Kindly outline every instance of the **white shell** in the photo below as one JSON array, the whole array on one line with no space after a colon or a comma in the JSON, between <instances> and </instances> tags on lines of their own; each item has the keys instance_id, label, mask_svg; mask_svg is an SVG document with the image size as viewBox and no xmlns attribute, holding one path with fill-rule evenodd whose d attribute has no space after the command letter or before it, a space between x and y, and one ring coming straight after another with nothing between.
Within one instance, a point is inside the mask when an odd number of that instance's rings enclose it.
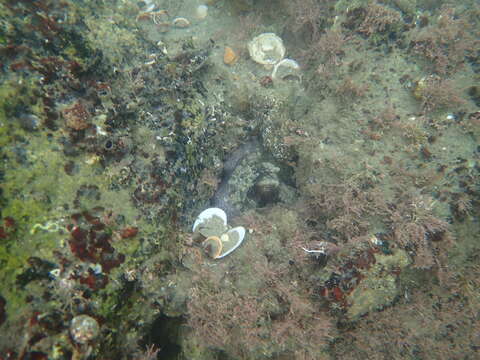
<instances>
[{"instance_id":1,"label":"white shell","mask_svg":"<svg viewBox=\"0 0 480 360\"><path fill-rule=\"evenodd\" d=\"M264 33L259 35L253 39L248 43L248 48L250 56L255 62L265 65L273 65L277 63L282 60L285 55L285 48L282 39L273 33Z\"/></svg>"},{"instance_id":2,"label":"white shell","mask_svg":"<svg viewBox=\"0 0 480 360\"><path fill-rule=\"evenodd\" d=\"M190 21L187 19L183 17L178 17L174 19L173 18L172 23L173 25L178 28L186 28L190 26Z\"/></svg>"},{"instance_id":3,"label":"white shell","mask_svg":"<svg viewBox=\"0 0 480 360\"><path fill-rule=\"evenodd\" d=\"M283 59L275 65L272 74L272 79L277 80L284 80L290 77L294 77L300 79L300 66L295 60L291 59Z\"/></svg>"},{"instance_id":4,"label":"white shell","mask_svg":"<svg viewBox=\"0 0 480 360\"><path fill-rule=\"evenodd\" d=\"M145 9L144 12L151 12L155 9L156 5L153 3L149 4Z\"/></svg>"},{"instance_id":5,"label":"white shell","mask_svg":"<svg viewBox=\"0 0 480 360\"><path fill-rule=\"evenodd\" d=\"M243 241L245 237L246 232L244 227L241 226L230 229L219 238L222 240L223 246L222 252L216 259L222 258L228 255L239 247Z\"/></svg>"},{"instance_id":6,"label":"white shell","mask_svg":"<svg viewBox=\"0 0 480 360\"><path fill-rule=\"evenodd\" d=\"M227 225L227 216L225 212L222 209L218 208L208 208L200 213L195 221L193 226L192 231L195 232L196 228L201 224L214 216L220 217L222 219L225 226Z\"/></svg>"},{"instance_id":7,"label":"white shell","mask_svg":"<svg viewBox=\"0 0 480 360\"><path fill-rule=\"evenodd\" d=\"M195 17L200 20L201 20L205 19L208 15L208 6L206 5L199 5L196 9L195 13Z\"/></svg>"}]
</instances>

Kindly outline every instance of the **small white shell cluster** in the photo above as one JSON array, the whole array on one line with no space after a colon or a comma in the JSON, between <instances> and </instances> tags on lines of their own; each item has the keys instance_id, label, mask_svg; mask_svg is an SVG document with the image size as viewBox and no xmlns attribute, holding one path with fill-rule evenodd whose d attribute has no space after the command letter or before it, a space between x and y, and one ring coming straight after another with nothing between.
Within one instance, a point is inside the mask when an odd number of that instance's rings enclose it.
<instances>
[{"instance_id":1,"label":"small white shell cluster","mask_svg":"<svg viewBox=\"0 0 480 360\"><path fill-rule=\"evenodd\" d=\"M273 71L271 76L273 80L285 80L293 78L300 80L300 66L294 59L284 59L286 50L280 37L273 33L263 33L252 39L248 44L249 55L257 63L267 66L273 66Z\"/></svg>"},{"instance_id":2,"label":"small white shell cluster","mask_svg":"<svg viewBox=\"0 0 480 360\"><path fill-rule=\"evenodd\" d=\"M152 3L147 3L145 10L141 11L136 18L137 22L141 21L150 20L155 24L159 32L165 32L169 31L171 26L181 29L187 28L191 26L191 21L185 17L180 16L173 18L170 22L170 15L168 11L163 9L161 10L156 10L156 5ZM198 20L203 20L207 18L208 14L208 5L199 5L195 10L195 18Z\"/></svg>"},{"instance_id":3,"label":"small white shell cluster","mask_svg":"<svg viewBox=\"0 0 480 360\"><path fill-rule=\"evenodd\" d=\"M227 224L227 215L221 208L208 208L200 213L195 221L192 229L193 233L201 235L204 239L202 245L208 255L214 259L219 259L228 255L238 248L244 240L246 232L244 227L240 226L233 228L229 228Z\"/></svg>"}]
</instances>

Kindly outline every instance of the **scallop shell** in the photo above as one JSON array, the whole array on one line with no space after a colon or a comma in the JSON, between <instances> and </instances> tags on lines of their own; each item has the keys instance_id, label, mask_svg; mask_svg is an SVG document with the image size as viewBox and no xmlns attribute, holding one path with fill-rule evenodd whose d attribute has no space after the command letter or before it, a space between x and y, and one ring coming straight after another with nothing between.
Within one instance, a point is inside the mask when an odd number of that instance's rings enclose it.
<instances>
[{"instance_id":1,"label":"scallop shell","mask_svg":"<svg viewBox=\"0 0 480 360\"><path fill-rule=\"evenodd\" d=\"M255 62L265 65L273 65L277 63L282 60L285 55L285 48L282 39L273 33L264 33L252 39L248 44L248 48L250 56Z\"/></svg>"},{"instance_id":2,"label":"scallop shell","mask_svg":"<svg viewBox=\"0 0 480 360\"><path fill-rule=\"evenodd\" d=\"M172 23L175 27L180 28L186 28L190 26L190 21L187 19L183 17L178 17L174 19L173 19Z\"/></svg>"}]
</instances>

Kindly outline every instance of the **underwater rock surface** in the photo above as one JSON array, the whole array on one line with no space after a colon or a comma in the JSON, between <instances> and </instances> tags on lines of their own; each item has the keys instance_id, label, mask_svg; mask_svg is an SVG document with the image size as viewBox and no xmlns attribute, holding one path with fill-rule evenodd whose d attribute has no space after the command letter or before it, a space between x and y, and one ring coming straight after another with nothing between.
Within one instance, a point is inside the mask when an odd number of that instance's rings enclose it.
<instances>
[{"instance_id":1,"label":"underwater rock surface","mask_svg":"<svg viewBox=\"0 0 480 360\"><path fill-rule=\"evenodd\" d=\"M217 207L224 209L227 212L233 214L238 214L240 210L233 204L229 200L232 184L229 183L234 172L243 160L250 154L260 151L260 143L257 139L253 139L243 144L233 151L225 160L223 164L223 169L221 175L221 181L214 195L211 200L211 205Z\"/></svg>"},{"instance_id":2,"label":"underwater rock surface","mask_svg":"<svg viewBox=\"0 0 480 360\"><path fill-rule=\"evenodd\" d=\"M92 1L21 0L1 2L0 69L0 303L0 358L17 359L252 359L373 359L388 356L395 359L426 359L437 353L449 359L478 358L479 317L480 149L479 72L480 7L478 1L437 2L426 0L351 1L347 0L209 1L204 4L192 0ZM270 64L260 64L248 53L250 41L278 33L277 43L258 47ZM195 217L210 206L221 208L195 223ZM213 226L199 226L213 219Z\"/></svg>"},{"instance_id":3,"label":"underwater rock surface","mask_svg":"<svg viewBox=\"0 0 480 360\"><path fill-rule=\"evenodd\" d=\"M211 201L212 206L220 207L225 210L233 216L239 215L243 212L250 209L272 205L280 201L287 202L291 201L294 195L295 190L284 182L279 175L281 170L279 166L274 165L274 161L271 157L267 160L262 146L258 139L254 139L242 145L231 153L226 159L224 165L222 175L222 179Z\"/></svg>"}]
</instances>

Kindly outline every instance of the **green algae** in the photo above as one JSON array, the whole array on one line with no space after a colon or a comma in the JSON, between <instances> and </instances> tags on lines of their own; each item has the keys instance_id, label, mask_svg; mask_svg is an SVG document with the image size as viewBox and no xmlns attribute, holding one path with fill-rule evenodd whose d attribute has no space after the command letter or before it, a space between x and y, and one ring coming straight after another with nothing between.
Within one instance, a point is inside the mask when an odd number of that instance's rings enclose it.
<instances>
[{"instance_id":1,"label":"green algae","mask_svg":"<svg viewBox=\"0 0 480 360\"><path fill-rule=\"evenodd\" d=\"M17 275L22 272L27 260L32 254L32 250L42 254L48 254L57 242L53 234L43 234L32 236L31 230L35 224L44 222L59 214L51 214L51 208L45 200L55 191L52 187L56 179L55 170L58 171L59 159L52 159L52 165L49 169L45 162L36 161L39 156L46 155L33 151L37 145L39 150L44 148L48 142L44 136L31 136L19 127L19 123L14 121L14 112L16 108L30 104L33 111L40 115L38 110L39 105L32 102L33 94L36 90L35 85L29 87L28 82L15 86L15 82L3 83L0 89L3 95L0 107L1 125L0 142L4 159L4 167L6 171L2 182L2 218L9 217L13 219L15 230L0 245L0 265L2 269L1 276L2 283L0 291L7 300L7 309L15 314L21 307L25 306L24 297L19 295L15 284Z\"/></svg>"},{"instance_id":2,"label":"green algae","mask_svg":"<svg viewBox=\"0 0 480 360\"><path fill-rule=\"evenodd\" d=\"M82 184L94 183L102 193L101 205L121 211L127 223L132 223L139 213L132 207L125 206L130 202L130 194L126 191L109 191L110 180L101 172L95 170L98 165L88 164L89 154L76 159L78 166L77 173L72 177L65 172L65 156L56 144L55 138L48 137L42 132L29 133L22 129L12 113L17 104L23 105L29 98L35 89L24 91L25 87L16 88L10 84L1 87L7 95L3 98L2 117L3 131L0 135L0 141L4 158L5 172L2 185L2 218L11 217L15 223L15 230L0 245L1 286L0 291L7 301L7 313L12 314L21 314L20 309L26 306L24 292L17 284L17 278L28 266L27 260L33 255L51 261L55 261L53 254L55 250L65 246L67 232L65 228L71 210L67 210L77 197L77 191ZM130 255L138 248L138 241L121 241L118 247ZM85 210L100 204L94 200L81 200ZM35 105L31 107L35 112Z\"/></svg>"}]
</instances>

